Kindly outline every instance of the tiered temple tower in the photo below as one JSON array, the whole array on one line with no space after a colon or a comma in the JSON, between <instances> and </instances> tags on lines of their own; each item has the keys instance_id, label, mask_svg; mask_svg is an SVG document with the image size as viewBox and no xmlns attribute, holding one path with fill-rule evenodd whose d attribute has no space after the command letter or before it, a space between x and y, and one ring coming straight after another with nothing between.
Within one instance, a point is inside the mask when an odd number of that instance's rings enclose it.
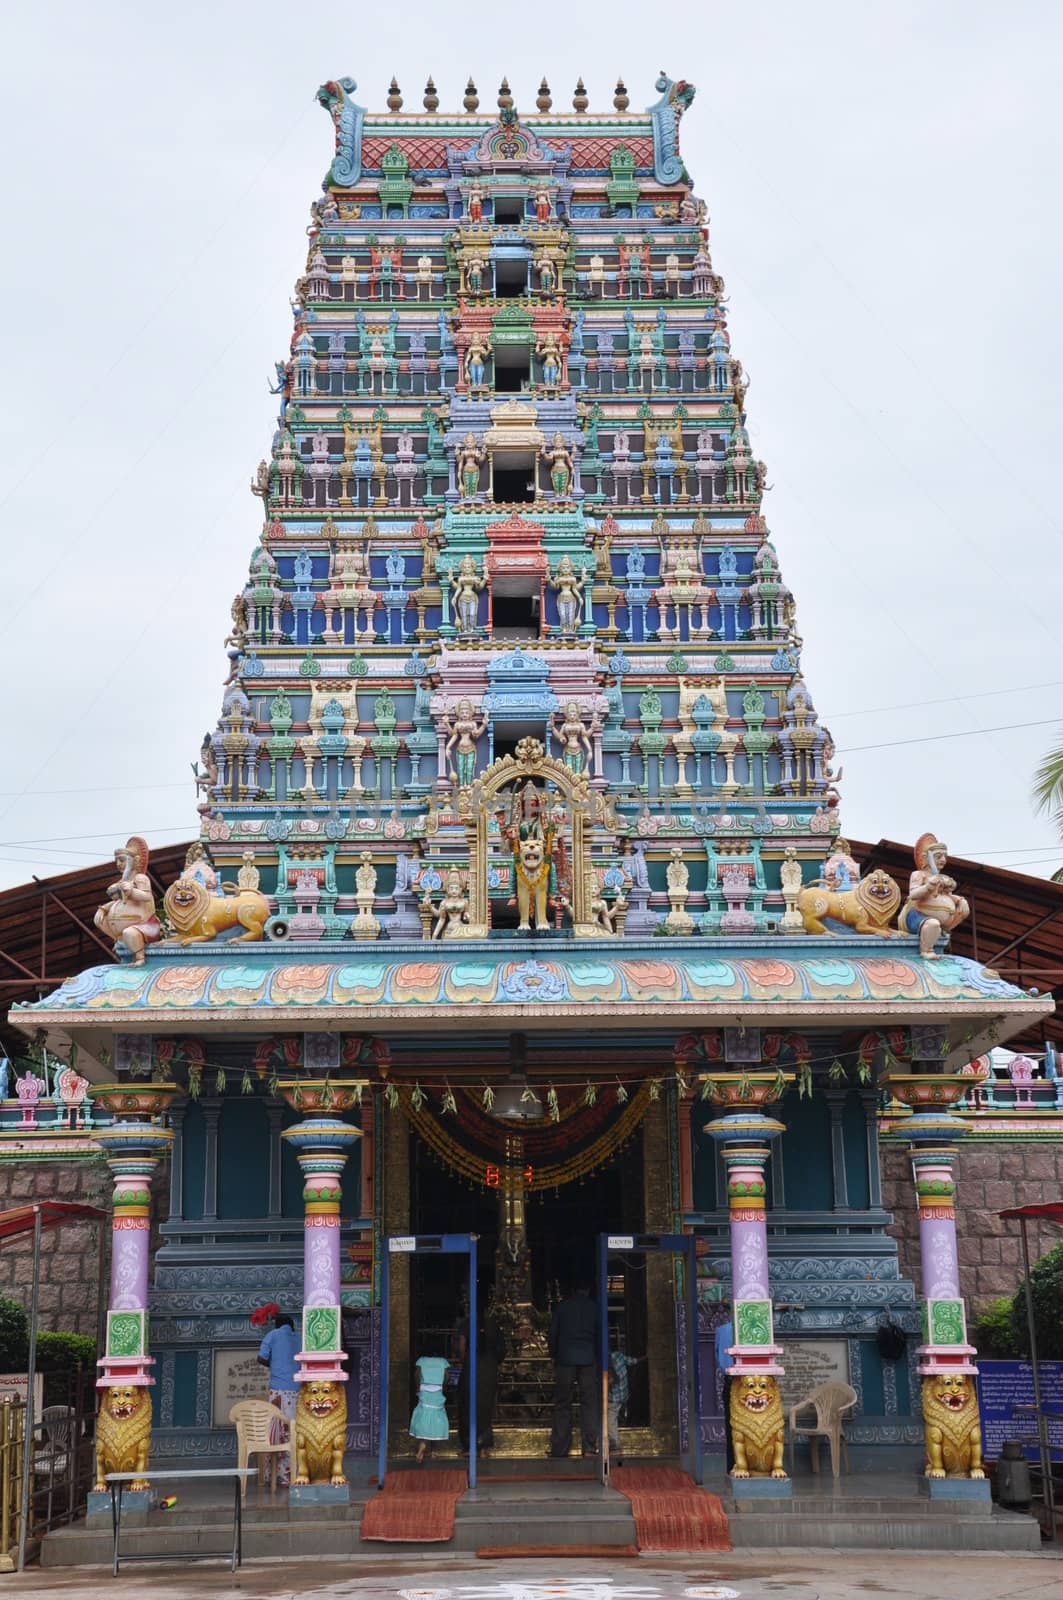
<instances>
[{"instance_id":1,"label":"tiered temple tower","mask_svg":"<svg viewBox=\"0 0 1063 1600\"><path fill-rule=\"evenodd\" d=\"M225 1455L253 1308L271 1299L304 1311L300 1381L350 1454L375 1450L384 1334L393 1417L405 1421L410 1359L430 1322L431 1281L396 1258L387 1328L379 1301L382 1240L446 1227L493 1237L482 1265L528 1359L561 1271L590 1261L597 1236L698 1234L705 1250L698 1316L705 1442L723 1446L713 1330L731 1309L737 1394L768 1394L788 1367L798 1396L817 1373L854 1385L853 1441L917 1454L919 1391L973 1377L955 1261L948 1103L971 1086L961 1069L1051 1007L946 950L945 934L967 912L935 838L921 838L907 896L881 871L863 883L839 831L831 745L801 673L801 637L764 514L765 468L749 448L743 367L732 353L723 283L711 261L708 218L678 151L693 86L660 76L649 110L632 112L622 84L608 114L554 110L545 82L529 116L503 86L489 111L469 83L462 114L406 111L394 85L387 116L368 116L345 77L317 91L335 131L335 151L311 219L288 356L277 364L278 428L251 485L264 514L247 581L234 599L221 718L200 752L201 838L156 918L143 841L131 838L98 926L114 938L121 965L94 967L11 1019L91 1077L100 1113L134 1104L138 1151L164 1116L175 1132L169 1213L149 1299L144 1268L107 1371L161 1372L156 1441L163 1454ZM664 1258L619 1267L609 1276L609 1332L652 1358L631 1400L643 1450L668 1454L686 1434L684 1279ZM879 1184L876 1078L888 1071L891 1103L911 1109L920 1202L949 1271L927 1270L924 1343L912 1284L900 1278ZM886 1312L910 1335L905 1357L883 1355L877 1335ZM336 1456L309 1451L316 1487L334 1488ZM768 1481L774 1458L749 1435L750 1471Z\"/></svg>"}]
</instances>

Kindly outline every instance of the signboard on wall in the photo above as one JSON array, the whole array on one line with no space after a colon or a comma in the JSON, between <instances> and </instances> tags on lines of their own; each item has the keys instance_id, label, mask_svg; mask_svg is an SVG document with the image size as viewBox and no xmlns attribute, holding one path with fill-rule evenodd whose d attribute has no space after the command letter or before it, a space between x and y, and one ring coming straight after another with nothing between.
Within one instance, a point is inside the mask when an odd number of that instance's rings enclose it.
<instances>
[{"instance_id":1,"label":"signboard on wall","mask_svg":"<svg viewBox=\"0 0 1063 1600\"><path fill-rule=\"evenodd\" d=\"M249 1399L269 1399L269 1369L259 1364L257 1358L259 1345L216 1348L213 1354L213 1398L212 1425L216 1427L229 1426L229 1410L238 1401Z\"/></svg>"},{"instance_id":2,"label":"signboard on wall","mask_svg":"<svg viewBox=\"0 0 1063 1600\"><path fill-rule=\"evenodd\" d=\"M29 1381L28 1373L20 1374L0 1374L0 1404L5 1397L9 1397L15 1404L26 1405ZM34 1391L34 1422L40 1422L43 1403L43 1374L39 1372L35 1373Z\"/></svg>"},{"instance_id":3,"label":"signboard on wall","mask_svg":"<svg viewBox=\"0 0 1063 1600\"><path fill-rule=\"evenodd\" d=\"M1034 1400L1032 1370L1028 1362L1013 1360L979 1361L978 1397L981 1416L984 1457L988 1460L999 1459L1002 1444L1007 1440L1023 1440L1025 1458L1033 1463L1039 1459L1036 1424L1032 1415L1026 1414L1013 1418L1012 1411L1015 1405L1032 1405ZM1041 1361L1039 1367L1042 1407L1047 1412L1063 1415L1063 1361ZM1063 1421L1049 1421L1047 1425L1050 1450L1053 1461L1063 1461Z\"/></svg>"},{"instance_id":4,"label":"signboard on wall","mask_svg":"<svg viewBox=\"0 0 1063 1600\"><path fill-rule=\"evenodd\" d=\"M848 1342L844 1339L786 1339L782 1341L783 1347L782 1364L786 1371L780 1385L783 1405L786 1410L806 1397L820 1385L833 1381L850 1383Z\"/></svg>"}]
</instances>

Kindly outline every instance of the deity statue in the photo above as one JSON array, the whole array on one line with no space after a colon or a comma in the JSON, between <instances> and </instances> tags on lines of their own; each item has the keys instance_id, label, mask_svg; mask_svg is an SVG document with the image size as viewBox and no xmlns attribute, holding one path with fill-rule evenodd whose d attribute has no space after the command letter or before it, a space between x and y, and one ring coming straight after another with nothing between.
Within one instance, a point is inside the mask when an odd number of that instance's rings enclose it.
<instances>
[{"instance_id":1,"label":"deity statue","mask_svg":"<svg viewBox=\"0 0 1063 1600\"><path fill-rule=\"evenodd\" d=\"M147 873L148 849L145 841L138 837L131 837L124 848L115 849L115 862L121 876L107 888L108 901L95 912L94 925L114 940L117 954L121 946L131 955L133 966L144 964L146 946L157 941L161 932L150 878Z\"/></svg>"},{"instance_id":2,"label":"deity statue","mask_svg":"<svg viewBox=\"0 0 1063 1600\"><path fill-rule=\"evenodd\" d=\"M466 380L471 390L475 391L483 388L486 381L486 363L489 353L489 347L483 336L475 331L465 354L465 368Z\"/></svg>"},{"instance_id":3,"label":"deity statue","mask_svg":"<svg viewBox=\"0 0 1063 1600\"><path fill-rule=\"evenodd\" d=\"M484 276L487 264L484 257L477 251L464 258L466 284L469 292L475 295L479 295L483 292L484 284Z\"/></svg>"},{"instance_id":4,"label":"deity statue","mask_svg":"<svg viewBox=\"0 0 1063 1600\"><path fill-rule=\"evenodd\" d=\"M917 840L913 853L917 869L910 876L908 897L901 909L897 925L902 933L918 933L920 953L926 959L937 959L935 945L944 933L950 932L969 915L968 901L955 893L956 881L945 873L948 847L931 833L926 833Z\"/></svg>"},{"instance_id":5,"label":"deity statue","mask_svg":"<svg viewBox=\"0 0 1063 1600\"><path fill-rule=\"evenodd\" d=\"M835 840L830 854L823 864L822 877L824 885L832 891L844 891L854 888L860 880L860 868L851 853L851 848L847 840L839 835Z\"/></svg>"},{"instance_id":6,"label":"deity statue","mask_svg":"<svg viewBox=\"0 0 1063 1600\"><path fill-rule=\"evenodd\" d=\"M569 770L578 775L583 769L584 751L588 764L592 756L591 744L587 729L580 714L578 704L570 700L564 708L564 719L559 728L557 712L550 720L554 734L562 748L562 759Z\"/></svg>"},{"instance_id":7,"label":"deity statue","mask_svg":"<svg viewBox=\"0 0 1063 1600\"><path fill-rule=\"evenodd\" d=\"M797 908L798 899L802 886L802 870L795 846L786 846L783 860L780 866L780 881L785 907L781 925L783 932L800 932L804 924L801 915Z\"/></svg>"},{"instance_id":8,"label":"deity statue","mask_svg":"<svg viewBox=\"0 0 1063 1600\"><path fill-rule=\"evenodd\" d=\"M482 221L483 215L483 189L478 179L474 179L468 192L467 201L468 216L471 221L478 223Z\"/></svg>"},{"instance_id":9,"label":"deity statue","mask_svg":"<svg viewBox=\"0 0 1063 1600\"><path fill-rule=\"evenodd\" d=\"M540 455L550 463L550 476L552 488L557 499L564 499L569 495L573 474L573 457L566 445L561 432L557 431L549 445L544 443L540 450Z\"/></svg>"},{"instance_id":10,"label":"deity statue","mask_svg":"<svg viewBox=\"0 0 1063 1600\"><path fill-rule=\"evenodd\" d=\"M485 587L486 580L479 577L473 556L468 553L462 556L455 579L454 604L458 619L459 631L463 634L475 633L478 624L479 594Z\"/></svg>"},{"instance_id":11,"label":"deity statue","mask_svg":"<svg viewBox=\"0 0 1063 1600\"><path fill-rule=\"evenodd\" d=\"M540 222L549 221L551 208L549 191L544 187L540 187L536 192L535 197L536 219Z\"/></svg>"},{"instance_id":12,"label":"deity statue","mask_svg":"<svg viewBox=\"0 0 1063 1600\"><path fill-rule=\"evenodd\" d=\"M580 577L570 557L566 552L561 558L558 564L556 578L548 579L549 584L557 593L558 627L561 634L574 634L579 623L582 611L580 588Z\"/></svg>"},{"instance_id":13,"label":"deity statue","mask_svg":"<svg viewBox=\"0 0 1063 1600\"><path fill-rule=\"evenodd\" d=\"M560 384L562 367L561 350L558 336L552 332L548 332L536 343L536 354L542 359L542 385L548 390L557 390Z\"/></svg>"},{"instance_id":14,"label":"deity statue","mask_svg":"<svg viewBox=\"0 0 1063 1600\"><path fill-rule=\"evenodd\" d=\"M548 892L554 840L553 826L538 819L520 820L521 808L515 807L511 823L502 830L512 849L514 877L519 915L518 932L530 932L530 919L534 912L536 931L549 931L548 908Z\"/></svg>"},{"instance_id":15,"label":"deity statue","mask_svg":"<svg viewBox=\"0 0 1063 1600\"><path fill-rule=\"evenodd\" d=\"M682 848L674 845L666 874L667 892L670 909L663 926L667 933L680 936L691 936L695 930L693 920L685 908L689 893L689 870L684 862Z\"/></svg>"},{"instance_id":16,"label":"deity statue","mask_svg":"<svg viewBox=\"0 0 1063 1600\"><path fill-rule=\"evenodd\" d=\"M187 849L181 876L197 880L210 894L216 890L218 882L217 875L204 845L196 840Z\"/></svg>"},{"instance_id":17,"label":"deity statue","mask_svg":"<svg viewBox=\"0 0 1063 1600\"><path fill-rule=\"evenodd\" d=\"M365 850L360 853L360 864L355 873L355 897L357 913L351 924L351 931L354 938L360 941L373 941L379 937L381 926L373 911L377 885L377 875L371 851Z\"/></svg>"},{"instance_id":18,"label":"deity statue","mask_svg":"<svg viewBox=\"0 0 1063 1600\"><path fill-rule=\"evenodd\" d=\"M556 271L553 254L549 249L543 248L535 258L538 271L540 288L543 293L549 294L553 292L556 279Z\"/></svg>"},{"instance_id":19,"label":"deity statue","mask_svg":"<svg viewBox=\"0 0 1063 1600\"><path fill-rule=\"evenodd\" d=\"M460 872L453 867L444 879L443 896L437 908L433 907L435 918L430 937L433 941L464 937L468 919L468 899L464 892Z\"/></svg>"},{"instance_id":20,"label":"deity statue","mask_svg":"<svg viewBox=\"0 0 1063 1600\"><path fill-rule=\"evenodd\" d=\"M478 723L471 702L464 697L448 715L447 722L450 732L445 748L450 780L461 788L467 788L474 780L477 751L476 740L486 732L489 720L486 715ZM456 745L456 767L450 763L450 756Z\"/></svg>"},{"instance_id":21,"label":"deity statue","mask_svg":"<svg viewBox=\"0 0 1063 1600\"><path fill-rule=\"evenodd\" d=\"M456 463L461 495L467 499L471 499L479 492L479 468L486 458L484 447L478 443L475 435L470 431L465 436L456 453Z\"/></svg>"}]
</instances>

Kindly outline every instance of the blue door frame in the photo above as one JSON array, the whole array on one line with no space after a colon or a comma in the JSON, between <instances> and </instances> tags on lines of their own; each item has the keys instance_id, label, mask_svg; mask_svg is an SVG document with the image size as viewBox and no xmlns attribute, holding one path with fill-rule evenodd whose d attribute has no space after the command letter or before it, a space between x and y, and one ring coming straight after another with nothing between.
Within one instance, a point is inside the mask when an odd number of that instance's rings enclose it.
<instances>
[{"instance_id":1,"label":"blue door frame","mask_svg":"<svg viewBox=\"0 0 1063 1600\"><path fill-rule=\"evenodd\" d=\"M397 1235L384 1237L381 1273L381 1325L378 1464L378 1488L383 1489L386 1472L388 1436L388 1388L390 1341L390 1264L392 1256L406 1256L420 1254L466 1254L469 1262L469 1335L466 1354L469 1371L469 1446L467 1474L470 1489L476 1486L476 1417L477 1305L476 1260L477 1236L469 1234L443 1234L439 1235Z\"/></svg>"},{"instance_id":2,"label":"blue door frame","mask_svg":"<svg viewBox=\"0 0 1063 1600\"><path fill-rule=\"evenodd\" d=\"M601 1482L608 1485L610 1466L607 1416L609 1367L608 1301L608 1259L610 1255L678 1254L683 1260L684 1299L687 1312L687 1384L688 1450L681 1453L681 1460L689 1469L696 1484L703 1483L703 1456L701 1434L701 1398L697 1330L696 1242L692 1234L600 1234L598 1241L598 1289L601 1391Z\"/></svg>"}]
</instances>

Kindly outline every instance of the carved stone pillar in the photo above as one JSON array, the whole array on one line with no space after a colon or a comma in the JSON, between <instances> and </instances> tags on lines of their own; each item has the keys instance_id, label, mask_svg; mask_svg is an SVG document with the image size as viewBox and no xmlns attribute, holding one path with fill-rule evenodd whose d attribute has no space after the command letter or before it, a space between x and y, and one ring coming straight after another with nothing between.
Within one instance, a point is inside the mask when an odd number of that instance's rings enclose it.
<instances>
[{"instance_id":1,"label":"carved stone pillar","mask_svg":"<svg viewBox=\"0 0 1063 1600\"><path fill-rule=\"evenodd\" d=\"M113 1180L112 1255L104 1353L98 1362L100 1401L96 1432L94 1493L90 1497L90 1511L98 1512L109 1506L104 1479L111 1472L132 1471L142 1475L130 1485L134 1496L126 1498L132 1509L146 1509L148 1484L142 1477L148 1468L152 1411L146 1390L154 1384L149 1346L147 1308L152 1177L159 1161L172 1147L175 1133L160 1122L174 1097L182 1092L176 1084L121 1084L95 1085L90 1091L97 1111L111 1112L115 1121L95 1131L95 1142L103 1149Z\"/></svg>"},{"instance_id":2,"label":"carved stone pillar","mask_svg":"<svg viewBox=\"0 0 1063 1600\"><path fill-rule=\"evenodd\" d=\"M356 1104L360 1086L295 1080L279 1085L286 1102L305 1113L302 1121L285 1130L280 1137L294 1147L304 1178L304 1278L302 1338L295 1378L299 1388L295 1424L295 1445L291 1494L295 1504L349 1499L343 1465L346 1431L345 1353L341 1343L340 1273L340 1212L342 1171L351 1148L361 1136L360 1130L342 1120L339 1114Z\"/></svg>"},{"instance_id":3,"label":"carved stone pillar","mask_svg":"<svg viewBox=\"0 0 1063 1600\"><path fill-rule=\"evenodd\" d=\"M849 1210L849 1203L845 1153L843 1116L847 1090L827 1089L824 1093L829 1108L830 1118L833 1206L834 1211Z\"/></svg>"},{"instance_id":4,"label":"carved stone pillar","mask_svg":"<svg viewBox=\"0 0 1063 1600\"><path fill-rule=\"evenodd\" d=\"M217 1180L218 1132L221 1113L221 1101L212 1099L201 1101L204 1127L204 1180L202 1217L205 1222L218 1220Z\"/></svg>"}]
</instances>

